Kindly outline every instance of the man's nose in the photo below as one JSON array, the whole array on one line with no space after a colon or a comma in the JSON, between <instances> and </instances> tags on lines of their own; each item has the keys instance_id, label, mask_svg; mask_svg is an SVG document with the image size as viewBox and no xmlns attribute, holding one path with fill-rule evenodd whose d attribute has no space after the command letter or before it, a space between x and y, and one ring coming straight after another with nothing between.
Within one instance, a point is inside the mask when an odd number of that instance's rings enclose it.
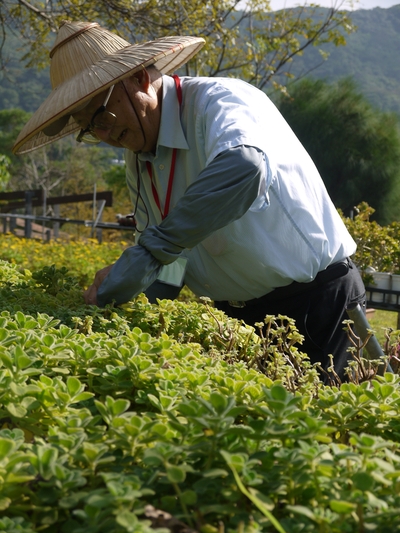
<instances>
[{"instance_id":1,"label":"man's nose","mask_svg":"<svg viewBox=\"0 0 400 533\"><path fill-rule=\"evenodd\" d=\"M112 127L106 128L93 126L93 131L95 134L101 141L106 142L110 139L110 135L112 130Z\"/></svg>"}]
</instances>

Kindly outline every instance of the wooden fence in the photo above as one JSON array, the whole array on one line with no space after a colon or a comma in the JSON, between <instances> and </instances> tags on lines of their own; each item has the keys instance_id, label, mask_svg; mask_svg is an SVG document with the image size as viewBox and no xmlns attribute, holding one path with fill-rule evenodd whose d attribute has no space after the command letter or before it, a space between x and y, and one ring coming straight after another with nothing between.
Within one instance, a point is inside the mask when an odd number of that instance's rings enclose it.
<instances>
[{"instance_id":1,"label":"wooden fence","mask_svg":"<svg viewBox=\"0 0 400 533\"><path fill-rule=\"evenodd\" d=\"M104 207L111 207L113 202L112 191L107 191L81 194L46 197L42 189L34 190L17 191L0 193L0 216L3 220L3 232L9 231L17 235L29 238L36 238L49 240L53 238L66 237L66 232L60 232L60 227L65 223L79 224L92 228L92 236L96 235L97 239L101 242L103 229L124 230L130 230L117 223L105 223L101 221ZM59 216L59 205L70 203L88 202L92 202L93 208L93 220L87 220L64 218ZM41 216L33 213L33 208L42 207L44 214L48 206L54 206L55 216ZM17 211L23 210L23 214Z\"/></svg>"}]
</instances>

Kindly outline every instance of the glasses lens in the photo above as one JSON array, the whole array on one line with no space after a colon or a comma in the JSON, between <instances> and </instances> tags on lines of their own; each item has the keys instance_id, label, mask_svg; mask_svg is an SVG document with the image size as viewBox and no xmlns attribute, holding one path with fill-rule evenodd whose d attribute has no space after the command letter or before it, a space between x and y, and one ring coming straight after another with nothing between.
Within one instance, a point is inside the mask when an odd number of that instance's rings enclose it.
<instances>
[{"instance_id":1,"label":"glasses lens","mask_svg":"<svg viewBox=\"0 0 400 533\"><path fill-rule=\"evenodd\" d=\"M101 142L101 140L94 131L95 129L99 130L103 132L111 130L114 126L116 121L116 115L104 109L105 106L103 105L96 112L93 117L91 122L87 128L79 133L76 139L79 142L83 142L89 144L97 144Z\"/></svg>"},{"instance_id":2,"label":"glasses lens","mask_svg":"<svg viewBox=\"0 0 400 533\"><path fill-rule=\"evenodd\" d=\"M116 120L116 115L112 113L105 110L94 117L91 125L93 129L97 129L105 131L112 129L115 124Z\"/></svg>"},{"instance_id":3,"label":"glasses lens","mask_svg":"<svg viewBox=\"0 0 400 533\"><path fill-rule=\"evenodd\" d=\"M84 133L77 138L78 142L83 142L87 144L97 144L101 142L101 139L96 136L94 132L88 132Z\"/></svg>"}]
</instances>

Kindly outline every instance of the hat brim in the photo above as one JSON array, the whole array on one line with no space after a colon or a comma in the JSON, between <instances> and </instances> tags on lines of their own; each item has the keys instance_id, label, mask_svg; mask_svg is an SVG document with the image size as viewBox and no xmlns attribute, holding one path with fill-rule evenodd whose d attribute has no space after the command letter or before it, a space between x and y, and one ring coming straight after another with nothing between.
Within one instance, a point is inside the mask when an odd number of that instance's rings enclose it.
<instances>
[{"instance_id":1,"label":"hat brim","mask_svg":"<svg viewBox=\"0 0 400 533\"><path fill-rule=\"evenodd\" d=\"M148 43L131 45L98 61L54 89L43 103L26 124L18 136L13 148L13 154L21 154L29 152L53 142L80 129L70 114L78 107L82 107L98 94L105 90L110 86L144 68L153 65L164 74L171 74L188 61L204 46L205 40L197 37L183 36L162 38Z\"/></svg>"}]
</instances>

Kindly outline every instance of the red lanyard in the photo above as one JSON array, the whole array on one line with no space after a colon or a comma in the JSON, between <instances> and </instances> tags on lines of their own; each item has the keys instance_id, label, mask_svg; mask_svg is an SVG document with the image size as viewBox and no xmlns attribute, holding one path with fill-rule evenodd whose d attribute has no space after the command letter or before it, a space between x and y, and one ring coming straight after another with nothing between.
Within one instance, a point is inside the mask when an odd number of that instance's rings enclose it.
<instances>
[{"instance_id":1,"label":"red lanyard","mask_svg":"<svg viewBox=\"0 0 400 533\"><path fill-rule=\"evenodd\" d=\"M153 179L153 175L151 163L148 160L146 163L146 167L151 180L152 190L153 196L157 206L164 221L169 212L175 169L177 150L178 149L174 148L172 153L172 157L167 190L165 202L164 211L162 210L161 205L160 199ZM179 77L177 75L173 75L174 80L179 104L181 107L182 101L182 91Z\"/></svg>"}]
</instances>

